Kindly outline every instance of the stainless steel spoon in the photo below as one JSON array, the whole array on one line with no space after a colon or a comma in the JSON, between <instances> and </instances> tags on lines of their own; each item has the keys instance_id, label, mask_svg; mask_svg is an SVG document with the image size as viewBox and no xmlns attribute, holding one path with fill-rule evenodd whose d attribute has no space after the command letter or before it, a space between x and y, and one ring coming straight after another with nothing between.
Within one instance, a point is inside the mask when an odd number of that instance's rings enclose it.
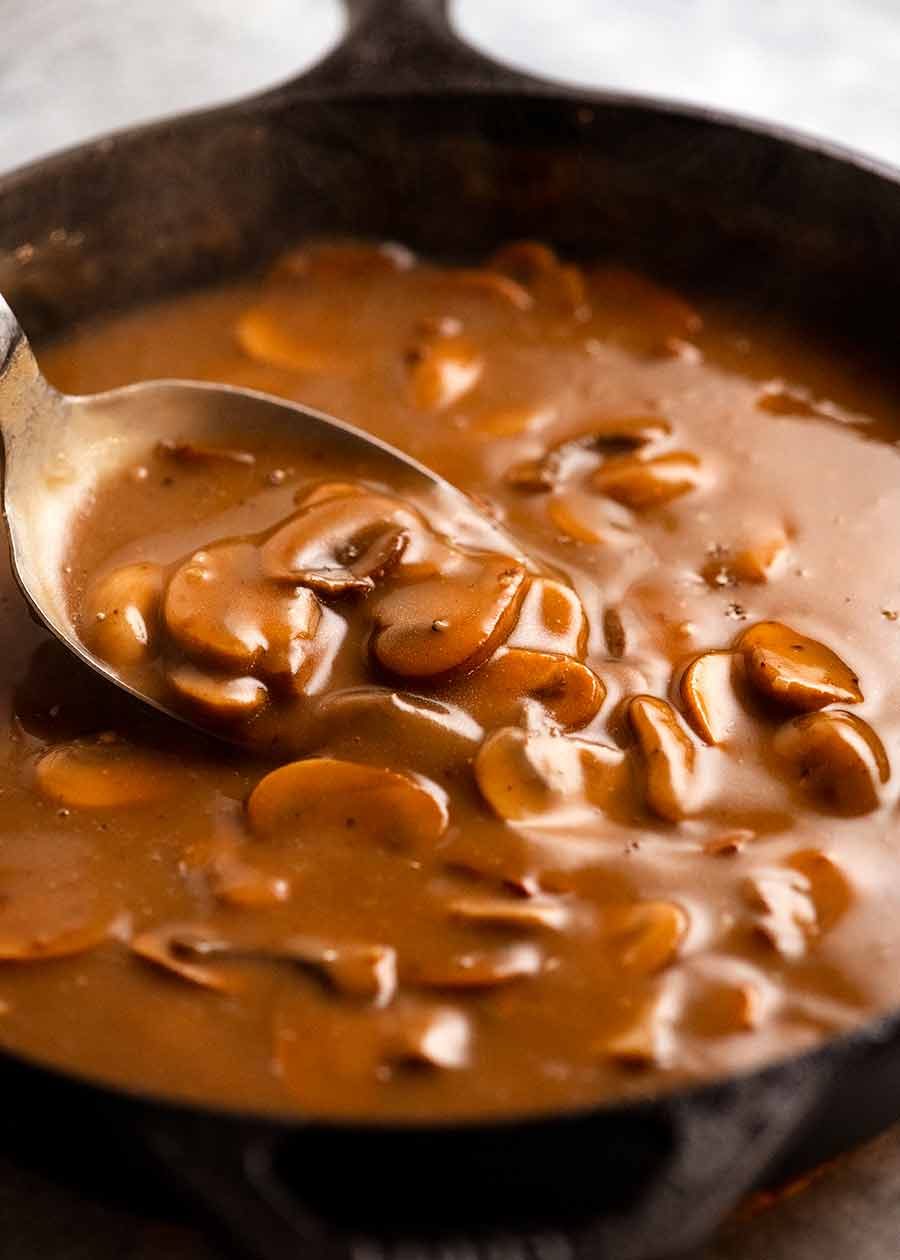
<instances>
[{"instance_id":1,"label":"stainless steel spoon","mask_svg":"<svg viewBox=\"0 0 900 1260\"><path fill-rule=\"evenodd\" d=\"M466 546L521 557L520 549L460 491L402 452L356 429L319 412L256 392L222 385L168 380L134 384L97 395L69 396L59 393L44 379L27 340L11 309L0 295L0 433L4 455L2 506L8 529L12 572L36 615L77 658L127 692L180 721L189 719L129 685L110 665L93 655L79 638L68 607L65 570L74 523L100 480L143 459L154 442L167 440L228 445L252 437L255 443L300 433L320 450L329 448L344 462L357 456L397 493L413 493L418 505L454 522L455 539Z\"/></svg>"}]
</instances>

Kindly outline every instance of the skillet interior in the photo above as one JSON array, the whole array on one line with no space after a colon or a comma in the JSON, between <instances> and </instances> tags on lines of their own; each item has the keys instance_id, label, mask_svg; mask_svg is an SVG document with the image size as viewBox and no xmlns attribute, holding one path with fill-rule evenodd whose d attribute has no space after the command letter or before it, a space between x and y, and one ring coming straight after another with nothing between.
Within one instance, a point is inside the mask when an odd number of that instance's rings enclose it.
<instances>
[{"instance_id":1,"label":"skillet interior","mask_svg":"<svg viewBox=\"0 0 900 1260\"><path fill-rule=\"evenodd\" d=\"M447 37L425 0L357 4L351 42L300 83L243 104L101 141L12 175L0 184L0 286L34 339L52 334L76 319L257 268L298 237L325 232L400 238L427 253L457 258L477 255L510 237L540 235L578 257L614 255L688 288L751 292L760 307L791 313L889 355L893 290L900 254L900 187L890 175L836 154L703 115L619 98L562 91L498 70ZM833 1153L900 1114L900 1036L891 1020L870 1034L849 1038L792 1063L683 1094L573 1117L443 1132L264 1125L134 1102L16 1068L20 1078L74 1117L101 1110L114 1123L138 1123L167 1161L262 1257L293 1255L298 1233L323 1247L326 1237L292 1206L283 1212L275 1172L303 1181L305 1196L327 1217L346 1218L351 1191L363 1216L390 1222L417 1202L422 1230L440 1212L456 1224L488 1213L508 1220L574 1218L564 1242L585 1254L645 1257L681 1248L707 1231L748 1186ZM524 1247L538 1250L544 1224L536 1224ZM273 1134L279 1143L278 1169L268 1170Z\"/></svg>"}]
</instances>

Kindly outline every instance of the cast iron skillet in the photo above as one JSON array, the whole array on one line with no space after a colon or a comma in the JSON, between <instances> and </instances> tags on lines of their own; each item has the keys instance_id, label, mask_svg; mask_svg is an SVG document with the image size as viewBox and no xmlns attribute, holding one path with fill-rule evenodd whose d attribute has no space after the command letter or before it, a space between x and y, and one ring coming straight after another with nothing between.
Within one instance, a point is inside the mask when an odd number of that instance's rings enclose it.
<instances>
[{"instance_id":1,"label":"cast iron skillet","mask_svg":"<svg viewBox=\"0 0 900 1260\"><path fill-rule=\"evenodd\" d=\"M900 258L900 176L856 155L711 113L613 94L574 91L514 73L464 46L448 29L442 0L352 0L345 41L301 80L237 105L119 134L20 170L0 181L0 285L34 339L49 335L76 319L248 271L309 233L385 235L436 255L476 257L505 239L536 236L575 256L614 255L675 283L747 294L759 307L786 310L878 351L895 336ZM747 1190L834 1154L900 1115L900 1016L890 1016L801 1057L689 1091L566 1114L454 1126L334 1123L243 1115L130 1094L6 1056L3 1069L6 1124L84 1153L88 1146L147 1147L256 1260L352 1255L358 1260L431 1254L643 1260L676 1253L703 1238Z\"/></svg>"}]
</instances>

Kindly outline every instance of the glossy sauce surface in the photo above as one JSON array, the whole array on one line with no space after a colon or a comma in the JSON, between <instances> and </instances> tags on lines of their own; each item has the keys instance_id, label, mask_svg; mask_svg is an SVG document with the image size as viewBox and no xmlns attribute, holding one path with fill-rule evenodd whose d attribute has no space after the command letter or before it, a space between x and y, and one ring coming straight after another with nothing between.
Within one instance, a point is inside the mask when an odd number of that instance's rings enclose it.
<instances>
[{"instance_id":1,"label":"glossy sauce surface","mask_svg":"<svg viewBox=\"0 0 900 1260\"><path fill-rule=\"evenodd\" d=\"M0 775L0 1040L45 1058L131 1084L233 1104L337 1114L454 1115L577 1105L743 1068L810 1044L900 1002L900 867L896 813L900 632L900 460L894 441L895 398L856 362L748 317L703 309L617 267L572 268L538 245L511 246L477 269L441 269L393 248L324 245L295 251L259 284L194 296L84 330L42 355L49 377L73 393L160 375L231 381L302 400L396 443L458 486L510 537L509 549L475 547L458 516L365 468L288 441L283 449L159 447L148 432L146 460L97 493L72 544L71 596L85 640L124 673L250 746L232 749L142 713L76 667L32 625L6 577L0 683L8 714Z\"/></svg>"}]
</instances>

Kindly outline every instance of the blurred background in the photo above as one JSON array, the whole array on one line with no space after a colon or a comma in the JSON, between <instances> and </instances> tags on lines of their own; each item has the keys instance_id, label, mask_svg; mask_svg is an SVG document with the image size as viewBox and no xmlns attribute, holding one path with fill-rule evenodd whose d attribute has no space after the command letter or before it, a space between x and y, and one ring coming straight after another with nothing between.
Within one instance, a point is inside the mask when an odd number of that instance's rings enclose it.
<instances>
[{"instance_id":1,"label":"blurred background","mask_svg":"<svg viewBox=\"0 0 900 1260\"><path fill-rule=\"evenodd\" d=\"M752 117L777 121L854 146L880 159L900 163L900 0L458 0L450 5L455 26L467 39L509 62L559 79L653 93L674 99L724 107ZM0 169L6 169L105 130L192 107L226 101L278 82L311 63L337 41L344 23L339 0L55 0L0 0Z\"/></svg>"}]
</instances>

